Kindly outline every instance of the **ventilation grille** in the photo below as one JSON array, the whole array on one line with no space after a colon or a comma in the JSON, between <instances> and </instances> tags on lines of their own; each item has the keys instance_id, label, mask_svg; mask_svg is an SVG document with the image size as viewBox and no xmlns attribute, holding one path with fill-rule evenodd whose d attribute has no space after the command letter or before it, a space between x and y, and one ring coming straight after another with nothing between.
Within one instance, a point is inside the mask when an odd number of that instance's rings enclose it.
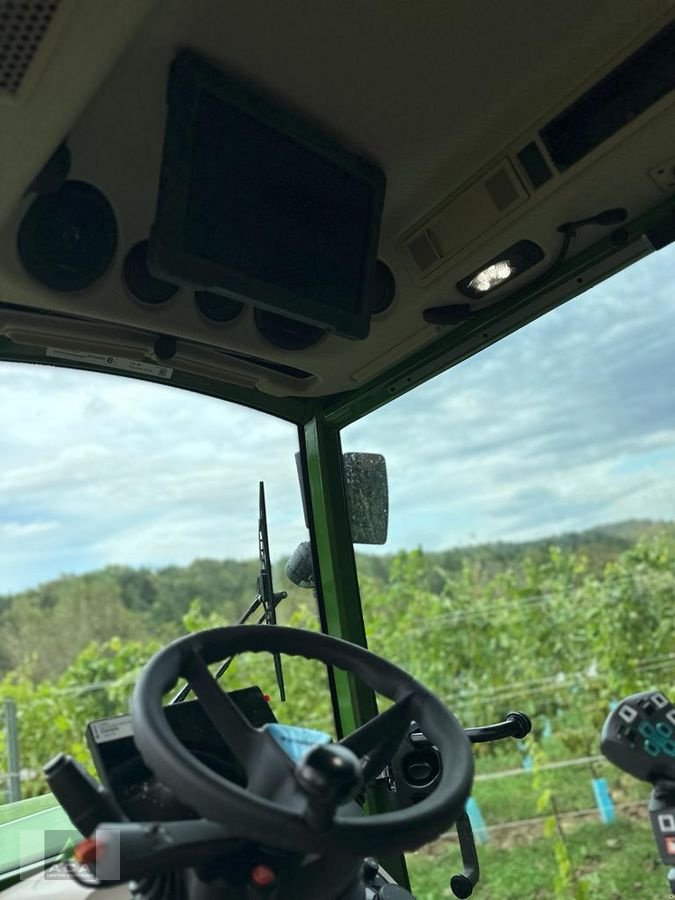
<instances>
[{"instance_id":1,"label":"ventilation grille","mask_svg":"<svg viewBox=\"0 0 675 900\"><path fill-rule=\"evenodd\" d=\"M44 37L59 7L61 0L0 0L0 93L12 97L19 92Z\"/></svg>"},{"instance_id":2,"label":"ventilation grille","mask_svg":"<svg viewBox=\"0 0 675 900\"><path fill-rule=\"evenodd\" d=\"M504 159L481 177L449 198L402 239L406 262L415 274L425 279L437 273L475 239L485 234L514 209L527 201L529 194L519 179L513 166L508 159Z\"/></svg>"},{"instance_id":3,"label":"ventilation grille","mask_svg":"<svg viewBox=\"0 0 675 900\"><path fill-rule=\"evenodd\" d=\"M305 379L313 377L311 373L301 369L250 355L229 350L227 351L222 351L223 355L229 357L246 361L256 365L276 372L280 374L289 376L298 379Z\"/></svg>"}]
</instances>

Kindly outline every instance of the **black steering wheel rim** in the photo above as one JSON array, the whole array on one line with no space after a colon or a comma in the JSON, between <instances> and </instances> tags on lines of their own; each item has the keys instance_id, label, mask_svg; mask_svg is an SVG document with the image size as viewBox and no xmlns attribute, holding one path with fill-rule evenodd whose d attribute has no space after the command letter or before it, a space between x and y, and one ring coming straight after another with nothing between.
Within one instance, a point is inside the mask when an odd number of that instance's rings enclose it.
<instances>
[{"instance_id":1,"label":"black steering wheel rim","mask_svg":"<svg viewBox=\"0 0 675 900\"><path fill-rule=\"evenodd\" d=\"M463 728L447 707L430 691L401 668L356 645L323 634L279 626L233 626L207 630L180 638L157 653L145 666L133 693L130 709L136 744L145 762L174 793L203 816L219 823L233 836L295 852L361 855L365 852L375 854L416 849L434 839L454 824L462 813L473 780L473 754ZM370 688L395 701L409 699L411 715L439 751L443 761L442 772L434 792L410 809L374 815L358 819L337 816L331 828L321 833L313 832L298 813L231 783L198 761L176 738L165 715L162 700L197 655L207 665L243 652L278 652L317 660L346 670L360 677Z\"/></svg>"}]
</instances>

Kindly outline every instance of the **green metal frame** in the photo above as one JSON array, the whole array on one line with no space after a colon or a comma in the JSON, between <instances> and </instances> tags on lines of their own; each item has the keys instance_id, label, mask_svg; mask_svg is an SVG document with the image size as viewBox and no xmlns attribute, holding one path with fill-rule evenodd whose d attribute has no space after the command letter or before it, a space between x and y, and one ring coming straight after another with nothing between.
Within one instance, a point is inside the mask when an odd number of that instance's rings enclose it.
<instances>
[{"instance_id":1,"label":"green metal frame","mask_svg":"<svg viewBox=\"0 0 675 900\"><path fill-rule=\"evenodd\" d=\"M316 416L305 425L303 431L305 458L309 487L313 540L319 572L319 598L322 626L327 633L366 647L367 643L347 507L343 484L341 441L339 431L326 423L322 416ZM342 672L335 671L334 675L335 693L337 702L336 725L340 733L348 733L377 714L377 707L373 693L360 682Z\"/></svg>"},{"instance_id":2,"label":"green metal frame","mask_svg":"<svg viewBox=\"0 0 675 900\"><path fill-rule=\"evenodd\" d=\"M312 537L318 571L318 599L322 631L367 648L367 641L343 478L343 457L339 430L317 415L304 425L300 432L301 457L308 495ZM335 669L330 671L329 678L338 737L350 732L375 716L378 712L375 693L362 682L344 671ZM405 858L400 854L393 854L380 861L400 885L410 888ZM370 793L367 808L373 812L384 811L388 806L376 793Z\"/></svg>"}]
</instances>

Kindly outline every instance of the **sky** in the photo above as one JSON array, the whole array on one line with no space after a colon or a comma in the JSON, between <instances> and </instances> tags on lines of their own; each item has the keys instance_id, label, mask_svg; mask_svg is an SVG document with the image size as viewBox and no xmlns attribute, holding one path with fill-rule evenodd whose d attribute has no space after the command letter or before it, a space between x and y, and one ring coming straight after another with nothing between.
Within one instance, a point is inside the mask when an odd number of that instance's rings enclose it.
<instances>
[{"instance_id":1,"label":"sky","mask_svg":"<svg viewBox=\"0 0 675 900\"><path fill-rule=\"evenodd\" d=\"M675 247L660 251L348 428L343 437L343 448L385 454L390 487L390 540L378 553L420 546L430 550L487 541L529 539L631 518L673 519L675 506L674 289ZM0 594L18 591L64 574L84 572L110 564L159 567L205 557L242 559L256 557L258 481L265 480L272 558L286 557L306 536L294 458L298 437L292 425L235 405L160 385L63 369L0 363Z\"/></svg>"},{"instance_id":2,"label":"sky","mask_svg":"<svg viewBox=\"0 0 675 900\"><path fill-rule=\"evenodd\" d=\"M675 515L675 302L674 290L675 247L671 246L641 261L402 398L349 427L342 444L348 451L363 443L387 458L391 505L389 550L411 544L433 549L494 540L526 540L633 518L674 519Z\"/></svg>"}]
</instances>

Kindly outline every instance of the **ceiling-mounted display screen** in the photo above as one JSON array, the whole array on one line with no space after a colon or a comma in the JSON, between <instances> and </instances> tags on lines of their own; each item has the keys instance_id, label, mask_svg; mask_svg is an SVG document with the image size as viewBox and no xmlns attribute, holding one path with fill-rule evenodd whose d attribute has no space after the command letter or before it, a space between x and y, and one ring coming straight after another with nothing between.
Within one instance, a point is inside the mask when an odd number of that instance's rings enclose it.
<instances>
[{"instance_id":1,"label":"ceiling-mounted display screen","mask_svg":"<svg viewBox=\"0 0 675 900\"><path fill-rule=\"evenodd\" d=\"M379 168L338 146L318 130L189 51L182 52L173 63L169 77L168 114L156 218L151 234L149 264L156 276L225 295L354 339L367 337L370 317L367 289L374 275L385 180Z\"/></svg>"}]
</instances>

